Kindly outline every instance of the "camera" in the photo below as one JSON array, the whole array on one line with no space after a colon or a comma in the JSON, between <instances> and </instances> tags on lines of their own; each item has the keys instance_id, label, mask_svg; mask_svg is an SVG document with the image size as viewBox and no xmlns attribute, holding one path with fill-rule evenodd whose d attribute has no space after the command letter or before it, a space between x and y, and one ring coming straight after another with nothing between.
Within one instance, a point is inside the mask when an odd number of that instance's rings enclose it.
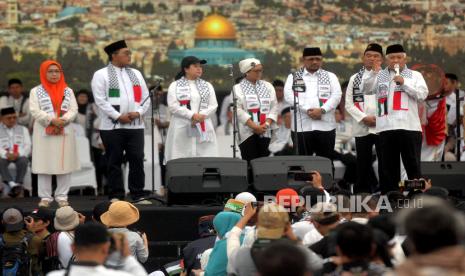
<instances>
[{"instance_id":1,"label":"camera","mask_svg":"<svg viewBox=\"0 0 465 276\"><path fill-rule=\"evenodd\" d=\"M426 185L426 180L424 179L415 179L413 180L406 180L402 183L405 190L421 190L425 189Z\"/></svg>"},{"instance_id":2,"label":"camera","mask_svg":"<svg viewBox=\"0 0 465 276\"><path fill-rule=\"evenodd\" d=\"M297 181L313 181L313 173L301 172L297 172L299 173L294 173L294 180Z\"/></svg>"}]
</instances>

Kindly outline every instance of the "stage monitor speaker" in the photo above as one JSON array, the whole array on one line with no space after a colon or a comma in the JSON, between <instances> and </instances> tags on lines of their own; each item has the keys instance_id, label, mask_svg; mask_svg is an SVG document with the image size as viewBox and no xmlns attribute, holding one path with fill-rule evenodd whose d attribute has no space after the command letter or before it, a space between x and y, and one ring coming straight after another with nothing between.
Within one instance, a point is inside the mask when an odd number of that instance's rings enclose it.
<instances>
[{"instance_id":1,"label":"stage monitor speaker","mask_svg":"<svg viewBox=\"0 0 465 276\"><path fill-rule=\"evenodd\" d=\"M445 188L449 190L449 194L454 196L461 197L465 197L465 162L421 162L421 168L423 176L431 179L433 186L441 187Z\"/></svg>"},{"instance_id":2,"label":"stage monitor speaker","mask_svg":"<svg viewBox=\"0 0 465 276\"><path fill-rule=\"evenodd\" d=\"M182 158L169 161L166 166L167 200L168 204L190 204L201 203L205 199L216 199L221 200L221 198L228 194L239 193L247 190L248 186L247 175L247 162L243 160L233 158L207 157L200 157L198 158Z\"/></svg>"},{"instance_id":3,"label":"stage monitor speaker","mask_svg":"<svg viewBox=\"0 0 465 276\"><path fill-rule=\"evenodd\" d=\"M256 191L267 192L274 192L284 188L290 188L299 189L306 184L304 181L296 181L295 178L296 173L309 173L312 171L318 171L322 176L324 186L328 187L332 185L333 178L332 173L332 164L330 159L317 156L276 156L274 157L265 157L252 160L251 163L253 174L253 184Z\"/></svg>"}]
</instances>

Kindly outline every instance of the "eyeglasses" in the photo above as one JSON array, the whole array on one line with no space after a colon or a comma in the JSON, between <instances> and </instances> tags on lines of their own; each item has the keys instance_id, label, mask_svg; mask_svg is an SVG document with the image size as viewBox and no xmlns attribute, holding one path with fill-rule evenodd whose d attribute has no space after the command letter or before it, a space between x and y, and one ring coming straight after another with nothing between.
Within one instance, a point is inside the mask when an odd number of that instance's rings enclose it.
<instances>
[{"instance_id":1,"label":"eyeglasses","mask_svg":"<svg viewBox=\"0 0 465 276\"><path fill-rule=\"evenodd\" d=\"M48 69L47 74L60 74L63 72L59 70L49 70Z\"/></svg>"},{"instance_id":2,"label":"eyeglasses","mask_svg":"<svg viewBox=\"0 0 465 276\"><path fill-rule=\"evenodd\" d=\"M250 70L251 72L258 73L263 73L263 69L253 69L255 70Z\"/></svg>"},{"instance_id":3,"label":"eyeglasses","mask_svg":"<svg viewBox=\"0 0 465 276\"><path fill-rule=\"evenodd\" d=\"M125 51L122 51L121 54L124 55L128 56L132 55L132 52L129 50Z\"/></svg>"}]
</instances>

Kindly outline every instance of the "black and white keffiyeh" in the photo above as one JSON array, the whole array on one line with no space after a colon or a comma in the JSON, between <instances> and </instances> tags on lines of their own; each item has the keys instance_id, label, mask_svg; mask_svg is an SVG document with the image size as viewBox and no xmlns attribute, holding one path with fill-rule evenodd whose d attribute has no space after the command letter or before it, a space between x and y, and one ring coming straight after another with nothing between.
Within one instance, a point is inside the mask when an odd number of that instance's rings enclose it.
<instances>
[{"instance_id":1,"label":"black and white keffiyeh","mask_svg":"<svg viewBox=\"0 0 465 276\"><path fill-rule=\"evenodd\" d=\"M210 93L208 82L202 79L199 78L195 80L195 84L200 95L200 106L201 110L203 105L207 107L209 103ZM182 77L182 78L176 81L177 88L185 87L189 88L189 81L184 77Z\"/></svg>"}]
</instances>

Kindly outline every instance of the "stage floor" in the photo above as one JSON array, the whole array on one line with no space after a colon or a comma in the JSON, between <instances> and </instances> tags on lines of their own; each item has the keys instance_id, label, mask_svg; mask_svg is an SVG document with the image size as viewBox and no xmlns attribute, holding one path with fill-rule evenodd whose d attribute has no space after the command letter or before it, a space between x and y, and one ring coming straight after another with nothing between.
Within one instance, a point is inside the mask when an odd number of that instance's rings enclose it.
<instances>
[{"instance_id":1,"label":"stage floor","mask_svg":"<svg viewBox=\"0 0 465 276\"><path fill-rule=\"evenodd\" d=\"M178 259L180 255L180 251L188 241L194 240L198 238L197 222L199 217L206 215L215 214L222 210L223 206L162 206L156 203L152 205L136 205L140 212L140 220L135 224L130 227L146 233L150 244L150 255L149 259L145 265L149 273L160 266L172 260ZM69 199L71 205L75 210L84 214L89 220L91 218L93 207L98 203L107 199L106 197L83 196L71 196ZM37 208L39 198L23 198L19 199L3 198L0 201L0 210L13 206L20 207L26 214ZM56 205L52 205L51 208L56 209Z\"/></svg>"}]
</instances>

